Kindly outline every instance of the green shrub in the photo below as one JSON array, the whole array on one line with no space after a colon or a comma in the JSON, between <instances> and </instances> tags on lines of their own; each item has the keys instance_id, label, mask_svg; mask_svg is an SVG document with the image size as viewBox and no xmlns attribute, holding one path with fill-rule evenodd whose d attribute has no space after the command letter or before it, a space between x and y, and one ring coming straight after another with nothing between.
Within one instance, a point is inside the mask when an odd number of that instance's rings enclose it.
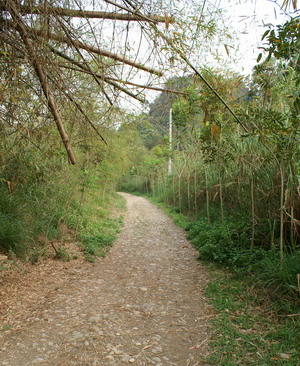
<instances>
[{"instance_id":1,"label":"green shrub","mask_svg":"<svg viewBox=\"0 0 300 366\"><path fill-rule=\"evenodd\" d=\"M7 252L12 251L18 255L23 255L26 249L25 244L28 240L30 233L30 229L24 221L25 215L22 205L18 202L18 198L13 197L13 196L5 191L3 185L2 184L0 196L0 250Z\"/></svg>"},{"instance_id":2,"label":"green shrub","mask_svg":"<svg viewBox=\"0 0 300 366\"><path fill-rule=\"evenodd\" d=\"M243 220L227 222L223 224L219 221L215 221L209 224L204 218L194 223L190 223L188 227L188 237L199 251L201 260L212 261L228 268L235 273L240 274L251 274L255 280L259 280L263 287L271 288L275 294L288 294L294 297L300 296L297 281L297 276L300 272L300 252L290 253L285 253L284 260L281 265L279 255L257 246L250 248L251 230L249 222Z\"/></svg>"},{"instance_id":3,"label":"green shrub","mask_svg":"<svg viewBox=\"0 0 300 366\"><path fill-rule=\"evenodd\" d=\"M223 265L227 266L236 271L251 271L254 263L263 256L264 252L262 249L256 248L250 251L249 243L251 236L251 230L247 224L243 221L229 222L222 223L218 221L213 222L209 224L203 219L191 225L190 224L188 236L199 251L201 259L214 261Z\"/></svg>"},{"instance_id":4,"label":"green shrub","mask_svg":"<svg viewBox=\"0 0 300 366\"><path fill-rule=\"evenodd\" d=\"M264 257L260 263L260 269L257 273L258 278L264 286L270 288L277 293L285 294L291 294L295 296L299 296L300 290L298 287L297 275L300 273L300 251L292 253L286 253L282 264L281 265L279 255L271 253Z\"/></svg>"},{"instance_id":5,"label":"green shrub","mask_svg":"<svg viewBox=\"0 0 300 366\"><path fill-rule=\"evenodd\" d=\"M91 257L101 256L105 255L108 247L112 245L116 238L116 236L119 232L123 222L123 218L121 217L116 218L112 219L107 217L107 215L102 218L97 217L97 222L90 222L81 232L79 236L80 241L82 245L83 251L88 261L92 262L95 260Z\"/></svg>"}]
</instances>

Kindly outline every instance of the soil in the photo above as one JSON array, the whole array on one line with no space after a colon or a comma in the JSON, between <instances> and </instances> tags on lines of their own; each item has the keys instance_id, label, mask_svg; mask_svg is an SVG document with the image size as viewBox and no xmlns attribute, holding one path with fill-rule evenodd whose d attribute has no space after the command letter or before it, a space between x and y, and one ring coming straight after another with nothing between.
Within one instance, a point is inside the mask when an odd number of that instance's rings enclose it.
<instances>
[{"instance_id":1,"label":"soil","mask_svg":"<svg viewBox=\"0 0 300 366\"><path fill-rule=\"evenodd\" d=\"M208 345L210 334L207 320L213 316L211 307L204 298L204 289L208 280L208 276L197 260L197 253L185 237L185 233L179 228L161 211L143 198L121 193L127 199L127 211L125 215L125 223L121 234L106 258L100 258L94 263L87 263L80 259L66 263L50 260L41 263L18 271L0 271L0 296L1 315L0 336L0 365L19 366L39 365L44 366L75 366L111 365L200 366L207 365L204 360L208 352Z\"/></svg>"}]
</instances>

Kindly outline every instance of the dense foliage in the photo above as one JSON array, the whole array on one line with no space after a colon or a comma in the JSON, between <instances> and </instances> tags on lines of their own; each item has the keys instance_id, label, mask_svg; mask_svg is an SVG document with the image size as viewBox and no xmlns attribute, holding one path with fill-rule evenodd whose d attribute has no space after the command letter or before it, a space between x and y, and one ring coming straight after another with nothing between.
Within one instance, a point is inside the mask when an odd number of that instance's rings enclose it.
<instances>
[{"instance_id":1,"label":"dense foliage","mask_svg":"<svg viewBox=\"0 0 300 366\"><path fill-rule=\"evenodd\" d=\"M114 194L117 182L128 168L133 160L132 153L126 148L134 141L136 147L138 137L138 133L130 128L126 131L118 132L112 127L102 128L102 132L109 142L105 145L100 138L84 128L73 128L74 137L80 139L75 149L78 160L76 167L68 164L62 144L57 141L53 126L44 125L24 135L22 129L2 128L1 156L0 227L0 250L10 255L15 255L34 260L52 250L51 242L58 250L59 244L64 242L65 227L72 231L71 240L81 242L88 254L94 254L97 243L103 245L108 242L112 242L114 232L117 228L117 221L109 219L110 211L109 207L113 206L115 201ZM118 145L118 152L114 149ZM141 145L141 154L144 149Z\"/></svg>"}]
</instances>

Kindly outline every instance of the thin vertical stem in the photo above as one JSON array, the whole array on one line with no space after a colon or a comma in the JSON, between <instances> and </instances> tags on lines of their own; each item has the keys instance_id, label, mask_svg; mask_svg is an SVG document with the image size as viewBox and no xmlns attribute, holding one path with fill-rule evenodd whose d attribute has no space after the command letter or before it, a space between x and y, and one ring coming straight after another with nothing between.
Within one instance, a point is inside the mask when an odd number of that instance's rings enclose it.
<instances>
[{"instance_id":1,"label":"thin vertical stem","mask_svg":"<svg viewBox=\"0 0 300 366\"><path fill-rule=\"evenodd\" d=\"M195 168L194 175L194 206L195 212L196 214L198 209L197 204L197 173Z\"/></svg>"},{"instance_id":2,"label":"thin vertical stem","mask_svg":"<svg viewBox=\"0 0 300 366\"><path fill-rule=\"evenodd\" d=\"M181 173L179 176L178 186L178 190L179 206L179 210L180 214L182 212L181 197Z\"/></svg>"},{"instance_id":3,"label":"thin vertical stem","mask_svg":"<svg viewBox=\"0 0 300 366\"><path fill-rule=\"evenodd\" d=\"M291 242L291 246L294 251L296 250L296 246L294 234L294 207L291 207L291 223L290 228Z\"/></svg>"},{"instance_id":4,"label":"thin vertical stem","mask_svg":"<svg viewBox=\"0 0 300 366\"><path fill-rule=\"evenodd\" d=\"M280 165L281 185L280 204L280 259L281 267L283 266L284 254L284 194L285 190L284 179L284 169L281 161Z\"/></svg>"},{"instance_id":5,"label":"thin vertical stem","mask_svg":"<svg viewBox=\"0 0 300 366\"><path fill-rule=\"evenodd\" d=\"M172 151L172 107L169 112L169 153L170 155L168 161L168 175L172 175L172 159L171 155Z\"/></svg>"},{"instance_id":6,"label":"thin vertical stem","mask_svg":"<svg viewBox=\"0 0 300 366\"><path fill-rule=\"evenodd\" d=\"M220 198L221 214L221 221L223 225L224 222L224 211L223 194L223 188L222 183L221 172L219 169L219 190Z\"/></svg>"},{"instance_id":7,"label":"thin vertical stem","mask_svg":"<svg viewBox=\"0 0 300 366\"><path fill-rule=\"evenodd\" d=\"M271 244L271 248L274 253L275 253L276 248L275 243L275 234L276 224L276 220L274 220L272 229Z\"/></svg>"},{"instance_id":8,"label":"thin vertical stem","mask_svg":"<svg viewBox=\"0 0 300 366\"><path fill-rule=\"evenodd\" d=\"M187 179L187 194L188 198L187 196L188 200L188 214L190 215L191 210L190 195L190 177L188 172Z\"/></svg>"},{"instance_id":9,"label":"thin vertical stem","mask_svg":"<svg viewBox=\"0 0 300 366\"><path fill-rule=\"evenodd\" d=\"M172 188L173 200L173 206L175 209L176 205L176 186L175 177L173 174L172 182L173 190Z\"/></svg>"},{"instance_id":10,"label":"thin vertical stem","mask_svg":"<svg viewBox=\"0 0 300 366\"><path fill-rule=\"evenodd\" d=\"M208 178L207 169L205 166L205 176L206 192L206 201L207 217L207 221L210 225L210 215L209 198L208 182Z\"/></svg>"},{"instance_id":11,"label":"thin vertical stem","mask_svg":"<svg viewBox=\"0 0 300 366\"><path fill-rule=\"evenodd\" d=\"M255 202L254 185L254 174L252 170L251 175L251 179L250 183L251 187L251 208L252 224L251 241L251 248L252 250L254 246L255 236Z\"/></svg>"}]
</instances>

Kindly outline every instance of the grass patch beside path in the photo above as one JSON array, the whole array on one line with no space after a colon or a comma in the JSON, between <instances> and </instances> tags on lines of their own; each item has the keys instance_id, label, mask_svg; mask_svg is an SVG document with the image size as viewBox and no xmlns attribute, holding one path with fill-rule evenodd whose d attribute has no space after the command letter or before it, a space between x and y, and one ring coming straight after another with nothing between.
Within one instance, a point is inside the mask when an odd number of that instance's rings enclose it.
<instances>
[{"instance_id":1,"label":"grass patch beside path","mask_svg":"<svg viewBox=\"0 0 300 366\"><path fill-rule=\"evenodd\" d=\"M298 366L300 358L300 315L283 313L281 304L271 302L267 299L262 289L256 289L252 284L240 279L228 272L209 265L210 274L212 279L205 292L216 312L216 316L212 321L211 353L207 361L214 365L225 366L245 365L262 366L273 366L277 365Z\"/></svg>"},{"instance_id":2,"label":"grass patch beside path","mask_svg":"<svg viewBox=\"0 0 300 366\"><path fill-rule=\"evenodd\" d=\"M95 201L94 204L89 205L89 212L84 216L88 217L88 220L82 223L82 227L79 231L79 238L83 252L87 261L94 262L97 257L104 257L115 240L123 225L123 218L122 213L125 209L125 200L122 196L115 194L104 204L99 205L99 202Z\"/></svg>"}]
</instances>

